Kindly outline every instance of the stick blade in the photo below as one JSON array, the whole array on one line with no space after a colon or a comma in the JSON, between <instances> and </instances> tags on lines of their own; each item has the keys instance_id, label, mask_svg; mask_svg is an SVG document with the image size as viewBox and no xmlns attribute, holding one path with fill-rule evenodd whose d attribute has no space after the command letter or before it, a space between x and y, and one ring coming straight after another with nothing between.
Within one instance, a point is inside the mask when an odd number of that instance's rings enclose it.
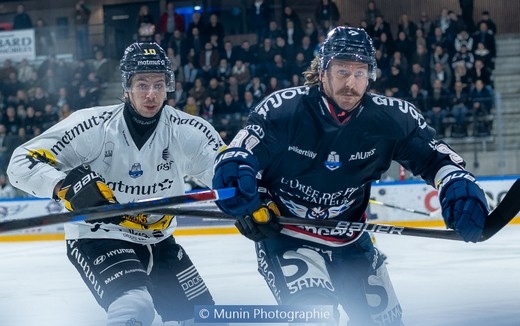
<instances>
[{"instance_id":1,"label":"stick blade","mask_svg":"<svg viewBox=\"0 0 520 326\"><path fill-rule=\"evenodd\" d=\"M513 184L502 200L497 206L489 215L486 221L484 229L482 235L482 242L488 239L494 235L509 223L520 211L520 179L517 179Z\"/></svg>"}]
</instances>

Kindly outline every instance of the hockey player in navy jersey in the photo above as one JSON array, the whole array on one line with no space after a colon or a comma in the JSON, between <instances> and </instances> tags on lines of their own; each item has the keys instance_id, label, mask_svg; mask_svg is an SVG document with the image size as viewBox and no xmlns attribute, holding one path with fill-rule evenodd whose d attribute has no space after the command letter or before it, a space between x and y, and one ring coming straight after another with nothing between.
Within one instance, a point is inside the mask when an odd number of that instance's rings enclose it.
<instances>
[{"instance_id":1,"label":"hockey player in navy jersey","mask_svg":"<svg viewBox=\"0 0 520 326\"><path fill-rule=\"evenodd\" d=\"M394 160L438 190L445 222L467 242L479 241L488 210L484 194L472 175L465 169L465 161L446 144L435 139L434 130L427 125L423 117L413 105L405 101L366 92L376 77L375 51L371 39L363 29L340 26L329 32L316 57L305 72L306 86L285 89L275 92L263 100L250 115L247 124L216 159L213 188L235 186L238 190L238 196L216 202L221 210L237 217L235 225L243 235L255 241L259 270L279 304L289 305L308 304L341 305L349 316L349 325L402 325L402 311L381 256L367 233L331 231L327 228L300 226L282 226L276 222L276 215L299 217L303 219L329 219L364 222L370 197L371 183L378 180Z\"/></svg>"},{"instance_id":2,"label":"hockey player in navy jersey","mask_svg":"<svg viewBox=\"0 0 520 326\"><path fill-rule=\"evenodd\" d=\"M70 210L119 202L123 203L152 198L173 196L184 194L184 176L195 177L207 186L211 186L214 159L224 144L219 135L211 125L201 118L192 116L165 104L167 93L174 90L175 80L170 60L157 43L134 43L127 48L120 63L124 97L123 103L110 106L88 108L77 111L42 134L17 148L12 156L8 169L9 177L15 186L35 196L62 200ZM94 223L81 222L65 224L67 255L98 302L107 311L107 325L151 325L157 311L166 325L192 325L194 305L212 305L214 301L202 278L184 250L172 236L177 221L171 216L140 214L136 216L123 216ZM77 320L78 325L88 322Z\"/></svg>"}]
</instances>

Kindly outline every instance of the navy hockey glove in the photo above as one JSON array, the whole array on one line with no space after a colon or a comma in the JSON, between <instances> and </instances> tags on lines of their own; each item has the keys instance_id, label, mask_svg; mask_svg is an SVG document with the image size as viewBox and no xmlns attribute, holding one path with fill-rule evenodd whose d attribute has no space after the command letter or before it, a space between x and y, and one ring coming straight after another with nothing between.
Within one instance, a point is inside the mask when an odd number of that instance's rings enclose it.
<instances>
[{"instance_id":1,"label":"navy hockey glove","mask_svg":"<svg viewBox=\"0 0 520 326\"><path fill-rule=\"evenodd\" d=\"M271 201L264 204L250 215L236 218L235 225L241 234L254 241L259 241L274 237L278 235L282 229L282 225L279 224L276 217L280 215L279 209L274 202Z\"/></svg>"},{"instance_id":2,"label":"navy hockey glove","mask_svg":"<svg viewBox=\"0 0 520 326\"><path fill-rule=\"evenodd\" d=\"M439 191L439 197L441 204L443 217L447 227L453 229L467 242L478 242L481 237L483 228L489 211L487 201L484 192L476 182L472 174L465 171L457 171L449 174L443 179L438 187Z\"/></svg>"},{"instance_id":3,"label":"navy hockey glove","mask_svg":"<svg viewBox=\"0 0 520 326\"><path fill-rule=\"evenodd\" d=\"M257 189L256 174L258 170L258 163L256 158L249 152L240 148L228 148L219 154L216 159L215 171L212 183L212 188L217 189L235 187L237 191L236 195L232 198L216 201L217 206L224 212L233 216L243 216L248 215L255 211L260 205L260 198Z\"/></svg>"},{"instance_id":4,"label":"navy hockey glove","mask_svg":"<svg viewBox=\"0 0 520 326\"><path fill-rule=\"evenodd\" d=\"M64 201L65 207L70 211L79 209L118 203L112 191L104 182L101 176L97 173L91 170L89 166L82 165L71 170L64 179L58 192L57 197ZM99 222L108 223L113 223L118 224L123 220L123 216L94 220L93 223Z\"/></svg>"}]
</instances>

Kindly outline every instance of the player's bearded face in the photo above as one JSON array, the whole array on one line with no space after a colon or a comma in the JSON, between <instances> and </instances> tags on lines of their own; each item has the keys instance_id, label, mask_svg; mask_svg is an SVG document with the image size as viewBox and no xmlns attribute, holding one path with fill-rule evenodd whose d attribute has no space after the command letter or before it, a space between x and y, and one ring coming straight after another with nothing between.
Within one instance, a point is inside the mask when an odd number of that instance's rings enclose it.
<instances>
[{"instance_id":1,"label":"player's bearded face","mask_svg":"<svg viewBox=\"0 0 520 326\"><path fill-rule=\"evenodd\" d=\"M166 82L164 73L140 73L132 77L131 84L131 89L128 93L130 101L135 110L143 117L153 117L160 111L166 98Z\"/></svg>"},{"instance_id":2,"label":"player's bearded face","mask_svg":"<svg viewBox=\"0 0 520 326\"><path fill-rule=\"evenodd\" d=\"M333 99L340 108L344 110L349 111L355 108L364 94L367 88L369 80L368 77L368 65L362 63L337 60L333 60L321 76L321 80L323 85L323 89L326 95Z\"/></svg>"}]
</instances>

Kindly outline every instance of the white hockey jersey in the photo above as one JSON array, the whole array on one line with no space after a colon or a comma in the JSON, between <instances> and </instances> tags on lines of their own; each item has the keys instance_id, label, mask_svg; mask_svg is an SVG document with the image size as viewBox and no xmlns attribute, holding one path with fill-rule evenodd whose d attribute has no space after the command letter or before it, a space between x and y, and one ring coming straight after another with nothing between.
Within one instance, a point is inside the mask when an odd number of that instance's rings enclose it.
<instances>
[{"instance_id":1,"label":"white hockey jersey","mask_svg":"<svg viewBox=\"0 0 520 326\"><path fill-rule=\"evenodd\" d=\"M159 122L154 132L140 149L134 144L123 115L124 104L103 107L95 107L78 111L48 130L17 148L12 155L8 169L8 175L12 184L22 190L37 197L52 198L54 188L59 181L64 179L68 171L82 164L90 165L92 170L98 172L113 191L120 204L145 199L179 195L184 193L184 176L193 176L211 188L214 160L218 152L224 145L219 135L209 123L201 118L190 115L169 106L163 108ZM119 225L102 223L98 225L82 222L65 224L66 239L89 238L112 238L141 243L156 243L171 235L176 225L175 219L170 216L140 216L133 220L126 220Z\"/></svg>"}]
</instances>

